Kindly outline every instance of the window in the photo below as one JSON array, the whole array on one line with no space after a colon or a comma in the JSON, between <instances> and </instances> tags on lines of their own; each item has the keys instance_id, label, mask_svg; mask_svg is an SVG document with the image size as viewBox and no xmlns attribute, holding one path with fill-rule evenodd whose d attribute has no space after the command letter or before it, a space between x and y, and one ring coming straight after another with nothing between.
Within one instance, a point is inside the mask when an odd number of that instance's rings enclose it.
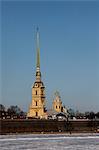
<instances>
[{"instance_id":1,"label":"window","mask_svg":"<svg viewBox=\"0 0 99 150\"><path fill-rule=\"evenodd\" d=\"M35 87L38 87L38 84L36 82Z\"/></svg>"},{"instance_id":2,"label":"window","mask_svg":"<svg viewBox=\"0 0 99 150\"><path fill-rule=\"evenodd\" d=\"M37 100L36 102L36 107L37 105Z\"/></svg>"},{"instance_id":3,"label":"window","mask_svg":"<svg viewBox=\"0 0 99 150\"><path fill-rule=\"evenodd\" d=\"M36 112L36 116L38 116L38 112Z\"/></svg>"},{"instance_id":4,"label":"window","mask_svg":"<svg viewBox=\"0 0 99 150\"><path fill-rule=\"evenodd\" d=\"M36 91L36 96L37 94L37 89Z\"/></svg>"},{"instance_id":5,"label":"window","mask_svg":"<svg viewBox=\"0 0 99 150\"><path fill-rule=\"evenodd\" d=\"M57 110L57 106L56 104L56 108Z\"/></svg>"},{"instance_id":6,"label":"window","mask_svg":"<svg viewBox=\"0 0 99 150\"><path fill-rule=\"evenodd\" d=\"M59 108L60 110L60 105Z\"/></svg>"},{"instance_id":7,"label":"window","mask_svg":"<svg viewBox=\"0 0 99 150\"><path fill-rule=\"evenodd\" d=\"M41 95L43 95L43 90L41 90Z\"/></svg>"}]
</instances>

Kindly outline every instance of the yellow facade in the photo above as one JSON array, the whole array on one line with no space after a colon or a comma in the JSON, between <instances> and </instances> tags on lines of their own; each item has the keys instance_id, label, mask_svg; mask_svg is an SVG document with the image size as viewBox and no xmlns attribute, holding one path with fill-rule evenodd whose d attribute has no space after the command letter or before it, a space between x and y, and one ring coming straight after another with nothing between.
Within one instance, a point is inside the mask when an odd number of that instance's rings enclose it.
<instances>
[{"instance_id":1,"label":"yellow facade","mask_svg":"<svg viewBox=\"0 0 99 150\"><path fill-rule=\"evenodd\" d=\"M54 111L58 112L58 113L62 112L62 107L63 109L62 105L62 101L61 101L59 96L55 96L57 97L53 100L53 106L52 106Z\"/></svg>"},{"instance_id":2,"label":"yellow facade","mask_svg":"<svg viewBox=\"0 0 99 150\"><path fill-rule=\"evenodd\" d=\"M36 82L35 82L32 88L32 101L30 106L29 111L27 116L29 117L38 118L44 118L46 114L45 111L45 90L44 92L45 88L43 84L43 82L38 82L40 83Z\"/></svg>"},{"instance_id":3,"label":"yellow facade","mask_svg":"<svg viewBox=\"0 0 99 150\"><path fill-rule=\"evenodd\" d=\"M59 92L56 91L55 94L56 97L55 98L53 101L52 105L52 109L58 113L62 112L66 114L67 114L67 110L63 105L60 97Z\"/></svg>"}]
</instances>

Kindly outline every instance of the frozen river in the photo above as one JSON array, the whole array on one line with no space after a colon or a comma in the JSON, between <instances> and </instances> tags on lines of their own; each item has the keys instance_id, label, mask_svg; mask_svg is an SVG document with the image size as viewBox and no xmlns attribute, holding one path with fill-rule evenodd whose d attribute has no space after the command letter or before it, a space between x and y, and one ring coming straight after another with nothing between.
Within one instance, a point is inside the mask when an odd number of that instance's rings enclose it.
<instances>
[{"instance_id":1,"label":"frozen river","mask_svg":"<svg viewBox=\"0 0 99 150\"><path fill-rule=\"evenodd\" d=\"M0 150L99 150L99 134L72 134L74 135L60 134L29 134L25 135L25 134L23 135L1 135L0 138Z\"/></svg>"}]
</instances>

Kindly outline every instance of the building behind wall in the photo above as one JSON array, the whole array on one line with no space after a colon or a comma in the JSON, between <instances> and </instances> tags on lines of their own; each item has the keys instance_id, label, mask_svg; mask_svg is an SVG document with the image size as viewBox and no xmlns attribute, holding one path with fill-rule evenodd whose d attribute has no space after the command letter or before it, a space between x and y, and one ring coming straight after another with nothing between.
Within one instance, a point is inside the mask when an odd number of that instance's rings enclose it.
<instances>
[{"instance_id":1,"label":"building behind wall","mask_svg":"<svg viewBox=\"0 0 99 150\"><path fill-rule=\"evenodd\" d=\"M40 53L39 38L39 32L37 28L36 38L37 44L36 52L37 54L36 73L36 79L32 87L32 99L27 115L28 118L47 118L50 111L51 113L49 114L56 115L57 113L61 113L62 112L66 114L67 113L67 109L63 107L63 105L58 91L57 93L56 91L55 96L55 100L54 98L52 105L52 109L48 112L47 110L46 112L45 101L46 101L45 98L45 88L44 84L41 79L40 63Z\"/></svg>"},{"instance_id":2,"label":"building behind wall","mask_svg":"<svg viewBox=\"0 0 99 150\"><path fill-rule=\"evenodd\" d=\"M63 106L60 95L58 91L55 92L55 97L52 104L52 109L58 113L64 112L63 113L67 114L67 109Z\"/></svg>"}]
</instances>

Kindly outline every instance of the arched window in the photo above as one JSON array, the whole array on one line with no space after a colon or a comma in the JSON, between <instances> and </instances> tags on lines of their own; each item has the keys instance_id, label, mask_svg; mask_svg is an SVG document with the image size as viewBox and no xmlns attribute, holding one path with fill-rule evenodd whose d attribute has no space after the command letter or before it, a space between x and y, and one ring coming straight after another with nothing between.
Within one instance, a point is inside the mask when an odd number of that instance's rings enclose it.
<instances>
[{"instance_id":1,"label":"arched window","mask_svg":"<svg viewBox=\"0 0 99 150\"><path fill-rule=\"evenodd\" d=\"M60 105L59 108L60 110Z\"/></svg>"},{"instance_id":2,"label":"arched window","mask_svg":"<svg viewBox=\"0 0 99 150\"><path fill-rule=\"evenodd\" d=\"M36 96L37 94L37 89L36 91Z\"/></svg>"},{"instance_id":3,"label":"arched window","mask_svg":"<svg viewBox=\"0 0 99 150\"><path fill-rule=\"evenodd\" d=\"M56 108L57 110L57 106L56 104Z\"/></svg>"},{"instance_id":4,"label":"arched window","mask_svg":"<svg viewBox=\"0 0 99 150\"><path fill-rule=\"evenodd\" d=\"M36 112L36 116L38 116L38 112Z\"/></svg>"},{"instance_id":5,"label":"arched window","mask_svg":"<svg viewBox=\"0 0 99 150\"><path fill-rule=\"evenodd\" d=\"M41 90L41 95L43 95L43 90Z\"/></svg>"},{"instance_id":6,"label":"arched window","mask_svg":"<svg viewBox=\"0 0 99 150\"><path fill-rule=\"evenodd\" d=\"M37 100L36 102L36 107L37 105Z\"/></svg>"}]
</instances>

